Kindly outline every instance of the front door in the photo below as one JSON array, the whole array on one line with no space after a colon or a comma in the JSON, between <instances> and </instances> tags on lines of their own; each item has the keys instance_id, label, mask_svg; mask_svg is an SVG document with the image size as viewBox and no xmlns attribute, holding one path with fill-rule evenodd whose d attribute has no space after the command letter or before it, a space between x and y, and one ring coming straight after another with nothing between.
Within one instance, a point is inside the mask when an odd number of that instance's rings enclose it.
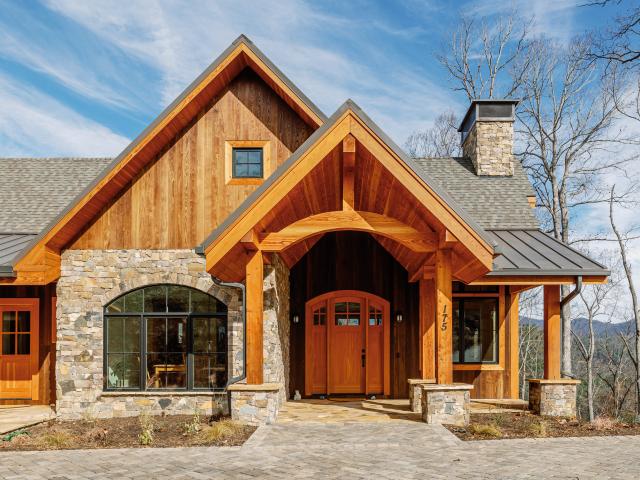
<instances>
[{"instance_id":1,"label":"front door","mask_svg":"<svg viewBox=\"0 0 640 480\"><path fill-rule=\"evenodd\" d=\"M38 330L39 324L37 299L0 299L0 400L38 400Z\"/></svg>"},{"instance_id":2,"label":"front door","mask_svg":"<svg viewBox=\"0 0 640 480\"><path fill-rule=\"evenodd\" d=\"M373 295L357 291L338 291L322 295L307 302L305 325L305 394L389 394L389 352L390 346L389 303L383 299Z\"/></svg>"}]
</instances>

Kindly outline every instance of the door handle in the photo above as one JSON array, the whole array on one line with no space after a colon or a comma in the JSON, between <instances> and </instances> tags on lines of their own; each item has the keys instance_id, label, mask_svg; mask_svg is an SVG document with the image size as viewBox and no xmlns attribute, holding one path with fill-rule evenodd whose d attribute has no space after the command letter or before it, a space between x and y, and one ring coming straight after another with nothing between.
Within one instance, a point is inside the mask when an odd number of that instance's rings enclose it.
<instances>
[{"instance_id":1,"label":"door handle","mask_svg":"<svg viewBox=\"0 0 640 480\"><path fill-rule=\"evenodd\" d=\"M361 356L362 366L364 369L366 362L366 354L364 349L363 348Z\"/></svg>"}]
</instances>

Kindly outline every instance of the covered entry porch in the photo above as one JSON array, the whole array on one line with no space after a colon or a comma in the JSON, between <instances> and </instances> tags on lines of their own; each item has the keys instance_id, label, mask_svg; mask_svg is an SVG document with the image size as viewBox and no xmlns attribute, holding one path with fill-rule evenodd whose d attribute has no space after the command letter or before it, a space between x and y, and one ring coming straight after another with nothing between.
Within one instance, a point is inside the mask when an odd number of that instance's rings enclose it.
<instances>
[{"instance_id":1,"label":"covered entry porch","mask_svg":"<svg viewBox=\"0 0 640 480\"><path fill-rule=\"evenodd\" d=\"M388 398L408 398L410 379L432 384L437 397L449 387L467 403L471 395L477 398L518 398L518 293L534 285L545 285L545 380L560 380L560 284L573 282L575 277L517 276L507 268L496 269L502 255L512 264L519 261L499 246L501 236L484 231L439 185L432 182L353 103L348 102L201 245L210 274L225 281L245 282L246 290L246 377L241 385L230 386L231 396L253 413L264 403L268 412L265 421L274 421L282 398L289 398L297 392L306 397L335 394L379 395ZM288 274L275 274L287 287L277 289L277 304L286 306L288 323L282 326L291 339L280 343L280 353L288 367L279 382L265 381L265 367L274 351L265 346L274 332L265 331L265 272L281 264Z\"/></svg>"}]
</instances>

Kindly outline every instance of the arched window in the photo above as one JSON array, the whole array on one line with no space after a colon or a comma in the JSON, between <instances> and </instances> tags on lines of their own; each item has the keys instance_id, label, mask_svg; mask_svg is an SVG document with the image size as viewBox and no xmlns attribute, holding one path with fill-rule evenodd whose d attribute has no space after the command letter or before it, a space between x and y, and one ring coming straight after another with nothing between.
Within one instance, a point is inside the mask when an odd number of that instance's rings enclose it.
<instances>
[{"instance_id":1,"label":"arched window","mask_svg":"<svg viewBox=\"0 0 640 480\"><path fill-rule=\"evenodd\" d=\"M105 390L217 390L225 388L228 374L227 361L228 350L227 333L227 306L210 295L191 288L174 285L152 285L132 291L116 299L106 306L104 311L105 329L104 343L105 347L104 364Z\"/></svg>"}]
</instances>

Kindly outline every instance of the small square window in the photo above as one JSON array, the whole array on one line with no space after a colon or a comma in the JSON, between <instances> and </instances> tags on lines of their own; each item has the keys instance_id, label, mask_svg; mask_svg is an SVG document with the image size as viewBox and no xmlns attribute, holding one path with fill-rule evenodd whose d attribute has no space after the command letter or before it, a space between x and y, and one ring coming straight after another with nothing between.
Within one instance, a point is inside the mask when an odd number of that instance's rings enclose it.
<instances>
[{"instance_id":1,"label":"small square window","mask_svg":"<svg viewBox=\"0 0 640 480\"><path fill-rule=\"evenodd\" d=\"M242 148L234 147L232 153L232 178L263 178L263 148Z\"/></svg>"}]
</instances>

